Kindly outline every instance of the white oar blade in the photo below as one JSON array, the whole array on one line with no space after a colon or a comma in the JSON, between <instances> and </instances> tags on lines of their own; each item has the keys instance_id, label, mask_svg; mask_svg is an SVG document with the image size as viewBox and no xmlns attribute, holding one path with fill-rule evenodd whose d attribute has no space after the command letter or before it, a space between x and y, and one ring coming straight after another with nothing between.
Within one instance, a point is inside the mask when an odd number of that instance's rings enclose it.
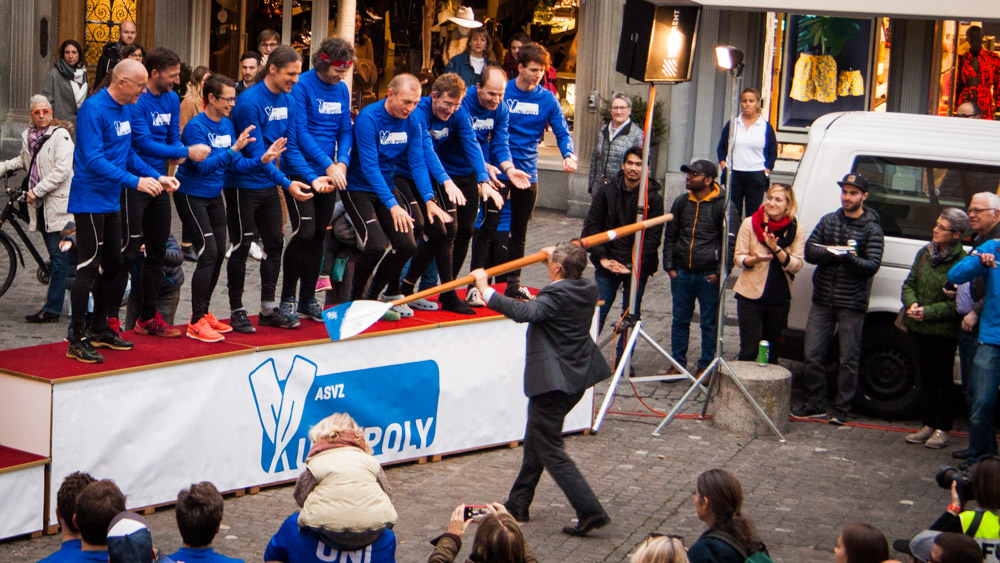
<instances>
[{"instance_id":1,"label":"white oar blade","mask_svg":"<svg viewBox=\"0 0 1000 563\"><path fill-rule=\"evenodd\" d=\"M337 341L352 337L362 332L381 319L384 314L391 308L391 304L375 301L358 300L337 305L324 311L324 321L330 340Z\"/></svg>"}]
</instances>

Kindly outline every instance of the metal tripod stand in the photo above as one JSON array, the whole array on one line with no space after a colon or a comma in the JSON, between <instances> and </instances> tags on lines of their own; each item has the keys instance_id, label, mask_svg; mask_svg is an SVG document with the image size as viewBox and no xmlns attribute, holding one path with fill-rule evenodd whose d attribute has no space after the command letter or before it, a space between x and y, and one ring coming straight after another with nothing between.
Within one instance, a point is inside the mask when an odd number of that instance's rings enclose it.
<instances>
[{"instance_id":1,"label":"metal tripod stand","mask_svg":"<svg viewBox=\"0 0 1000 563\"><path fill-rule=\"evenodd\" d=\"M729 255L730 218L731 199L728 194L725 198L725 206L723 222L723 232L727 238L723 242L721 252L720 292L717 322L716 348L714 358L657 427L652 434L658 437L663 428L672 421L688 399L699 389L704 389L703 382L714 372L720 372L731 380L778 437L781 444L788 441L752 396L722 357L724 340L725 301L726 283L731 259ZM738 127L739 86L742 81L742 52L739 62L730 68L732 95L732 107L730 123L729 154L732 159L736 128ZM713 397L712 390L717 389L720 383L720 377L716 376L713 380L702 406L701 414L704 416Z\"/></svg>"}]
</instances>

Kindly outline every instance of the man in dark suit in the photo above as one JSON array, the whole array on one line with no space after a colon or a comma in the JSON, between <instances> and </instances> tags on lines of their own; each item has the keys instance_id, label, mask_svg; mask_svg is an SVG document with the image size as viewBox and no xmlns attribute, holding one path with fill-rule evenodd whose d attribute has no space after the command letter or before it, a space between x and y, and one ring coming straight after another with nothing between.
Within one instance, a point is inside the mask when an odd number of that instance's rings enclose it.
<instances>
[{"instance_id":1,"label":"man in dark suit","mask_svg":"<svg viewBox=\"0 0 1000 563\"><path fill-rule=\"evenodd\" d=\"M508 513L524 523L529 519L528 510L543 469L547 470L570 501L577 514L578 525L563 527L564 534L581 536L593 529L606 525L610 520L597 498L565 450L562 435L564 418L580 400L587 389L610 376L612 372L589 334L599 294L593 279L580 279L588 258L583 248L570 243L562 243L546 249L548 273L552 283L541 290L534 300L522 301L501 295L488 286L485 269L471 272L488 307L518 322L528 322L524 391L529 400L522 466L505 503Z\"/></svg>"}]
</instances>

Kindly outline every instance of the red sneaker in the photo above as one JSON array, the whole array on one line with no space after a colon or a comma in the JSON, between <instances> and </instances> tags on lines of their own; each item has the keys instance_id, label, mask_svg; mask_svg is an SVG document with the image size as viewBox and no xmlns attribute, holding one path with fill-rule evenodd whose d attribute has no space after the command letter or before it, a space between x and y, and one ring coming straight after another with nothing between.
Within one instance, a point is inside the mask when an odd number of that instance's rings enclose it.
<instances>
[{"instance_id":1,"label":"red sneaker","mask_svg":"<svg viewBox=\"0 0 1000 563\"><path fill-rule=\"evenodd\" d=\"M187 337L204 342L214 343L223 341L225 337L214 329L210 323L207 315L200 319L196 324L188 324L186 333Z\"/></svg>"},{"instance_id":2,"label":"red sneaker","mask_svg":"<svg viewBox=\"0 0 1000 563\"><path fill-rule=\"evenodd\" d=\"M152 319L145 321L137 320L134 330L138 334L162 337L167 338L178 338L182 336L182 331L167 324L158 311Z\"/></svg>"},{"instance_id":3,"label":"red sneaker","mask_svg":"<svg viewBox=\"0 0 1000 563\"><path fill-rule=\"evenodd\" d=\"M219 321L213 314L209 312L202 318L206 319L210 327L216 332L221 334L226 333L233 331L232 326L223 322Z\"/></svg>"}]
</instances>

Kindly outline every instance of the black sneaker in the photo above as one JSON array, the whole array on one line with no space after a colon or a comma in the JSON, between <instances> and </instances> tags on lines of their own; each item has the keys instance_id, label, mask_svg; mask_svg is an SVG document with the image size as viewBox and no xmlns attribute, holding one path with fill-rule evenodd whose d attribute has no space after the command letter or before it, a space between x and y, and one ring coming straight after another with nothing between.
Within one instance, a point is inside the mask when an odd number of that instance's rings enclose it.
<instances>
[{"instance_id":1,"label":"black sneaker","mask_svg":"<svg viewBox=\"0 0 1000 563\"><path fill-rule=\"evenodd\" d=\"M87 338L79 340L70 340L67 352L66 357L71 358L84 363L103 363L104 359L102 355L97 352L95 348Z\"/></svg>"},{"instance_id":2,"label":"black sneaker","mask_svg":"<svg viewBox=\"0 0 1000 563\"><path fill-rule=\"evenodd\" d=\"M829 424L836 426L843 426L847 424L848 420L847 416L841 415L833 415L828 419Z\"/></svg>"},{"instance_id":3,"label":"black sneaker","mask_svg":"<svg viewBox=\"0 0 1000 563\"><path fill-rule=\"evenodd\" d=\"M196 262L200 259L198 253L194 248L192 244L184 245L182 243L182 250L185 262L186 261Z\"/></svg>"},{"instance_id":4,"label":"black sneaker","mask_svg":"<svg viewBox=\"0 0 1000 563\"><path fill-rule=\"evenodd\" d=\"M242 310L233 311L228 323L236 333L251 334L255 333L255 328L249 320L247 312L241 309Z\"/></svg>"},{"instance_id":5,"label":"black sneaker","mask_svg":"<svg viewBox=\"0 0 1000 563\"><path fill-rule=\"evenodd\" d=\"M469 315L475 315L476 311L472 307L467 301L460 299L454 291L442 293L439 298L441 307L444 310L458 314Z\"/></svg>"},{"instance_id":6,"label":"black sneaker","mask_svg":"<svg viewBox=\"0 0 1000 563\"><path fill-rule=\"evenodd\" d=\"M26 316L25 319L28 323L38 324L39 323L45 323L58 322L60 315L51 313L43 309L35 314Z\"/></svg>"},{"instance_id":7,"label":"black sneaker","mask_svg":"<svg viewBox=\"0 0 1000 563\"><path fill-rule=\"evenodd\" d=\"M127 351L133 349L134 343L124 339L117 333L109 327L101 331L96 331L92 329L88 329L87 336L94 348L107 348L120 351Z\"/></svg>"},{"instance_id":8,"label":"black sneaker","mask_svg":"<svg viewBox=\"0 0 1000 563\"><path fill-rule=\"evenodd\" d=\"M951 455L954 459L964 460L969 458L971 453L969 449L962 449L953 451Z\"/></svg>"},{"instance_id":9,"label":"black sneaker","mask_svg":"<svg viewBox=\"0 0 1000 563\"><path fill-rule=\"evenodd\" d=\"M272 313L268 315L262 312L258 315L258 325L287 329L294 329L300 327L300 322L297 317L286 316L279 308L275 308Z\"/></svg>"},{"instance_id":10,"label":"black sneaker","mask_svg":"<svg viewBox=\"0 0 1000 563\"><path fill-rule=\"evenodd\" d=\"M815 409L804 406L791 411L792 416L799 418L824 418L827 416L825 411L821 409Z\"/></svg>"}]
</instances>

